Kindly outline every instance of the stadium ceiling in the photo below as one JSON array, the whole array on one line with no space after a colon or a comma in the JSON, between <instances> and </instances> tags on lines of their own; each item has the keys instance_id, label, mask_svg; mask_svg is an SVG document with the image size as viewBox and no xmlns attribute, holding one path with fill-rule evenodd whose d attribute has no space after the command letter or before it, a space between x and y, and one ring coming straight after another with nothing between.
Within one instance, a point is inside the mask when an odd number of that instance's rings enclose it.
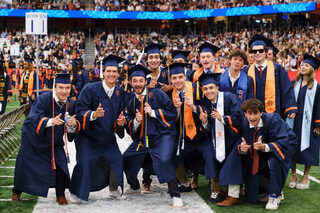
<instances>
[{"instance_id":1,"label":"stadium ceiling","mask_svg":"<svg viewBox=\"0 0 320 213\"><path fill-rule=\"evenodd\" d=\"M257 15L265 14L286 13L308 12L316 10L316 2L305 2L307 3L302 3L280 4L264 6L235 7L231 8L200 10L175 11L171 12L155 12L147 11L143 12L117 11L91 11L87 10L83 11L55 10L40 10L18 9L0 9L0 17L25 17L25 12L40 12L47 13L48 18L76 18L99 19L128 19L151 20L163 20L186 19L190 19L205 18L221 16L234 16Z\"/></svg>"}]
</instances>

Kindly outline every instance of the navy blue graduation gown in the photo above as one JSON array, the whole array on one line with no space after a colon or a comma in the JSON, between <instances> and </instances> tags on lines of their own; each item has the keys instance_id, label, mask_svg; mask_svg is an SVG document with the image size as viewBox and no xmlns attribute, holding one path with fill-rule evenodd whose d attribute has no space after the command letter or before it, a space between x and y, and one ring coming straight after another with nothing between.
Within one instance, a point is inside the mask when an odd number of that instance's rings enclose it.
<instances>
[{"instance_id":1,"label":"navy blue graduation gown","mask_svg":"<svg viewBox=\"0 0 320 213\"><path fill-rule=\"evenodd\" d=\"M32 94L34 94L37 99L37 73L35 70L33 73L33 89ZM39 88L38 88L39 90L39 96L42 92L42 83L40 77L39 78L38 82ZM32 107L35 101L32 101L31 97L29 95L29 102L31 106Z\"/></svg>"},{"instance_id":2,"label":"navy blue graduation gown","mask_svg":"<svg viewBox=\"0 0 320 213\"><path fill-rule=\"evenodd\" d=\"M283 67L278 64L274 63L275 71L275 82L276 104L276 110L275 112L279 114L282 118L286 118L286 115L293 113L297 113L297 105L295 99L293 87L287 74ZM256 98L265 103L265 91L266 79L267 67L263 70L262 75L262 77L260 77L260 72L256 67L255 70L256 92ZM251 66L246 67L242 69L247 73L250 67Z\"/></svg>"},{"instance_id":3,"label":"navy blue graduation gown","mask_svg":"<svg viewBox=\"0 0 320 213\"><path fill-rule=\"evenodd\" d=\"M10 82L10 78L9 75L5 74L4 74L5 76L3 84L4 82L4 90L3 90L1 95L3 95L4 99L5 100L1 101L0 102L2 105L2 107L0 111L0 115L4 114L5 112L7 102L7 98L8 96L12 96L11 86Z\"/></svg>"},{"instance_id":4,"label":"navy blue graduation gown","mask_svg":"<svg viewBox=\"0 0 320 213\"><path fill-rule=\"evenodd\" d=\"M225 123L224 127L225 135L225 158L222 162L216 161L216 151L213 145L213 136L216 142L215 135L216 135L215 128L215 120L210 116L213 107L216 108L208 99L204 98L203 101L203 105L209 110L208 117L208 125L206 130L209 138L210 146L213 150L213 154L212 158L214 162L214 177L219 176L220 185L241 184L242 182L242 174L241 159L237 151L237 145L242 142L239 136L240 126L243 119L242 112L240 108L240 102L238 98L233 94L228 92L224 92L224 115L222 116Z\"/></svg>"},{"instance_id":5,"label":"navy blue graduation gown","mask_svg":"<svg viewBox=\"0 0 320 213\"><path fill-rule=\"evenodd\" d=\"M169 83L168 70L166 68L160 67L160 74L157 80L157 83L155 88L159 88L163 87L159 84L159 82L164 84L169 85ZM151 79L151 77L148 77L147 80L147 84L148 86Z\"/></svg>"},{"instance_id":6,"label":"navy blue graduation gown","mask_svg":"<svg viewBox=\"0 0 320 213\"><path fill-rule=\"evenodd\" d=\"M224 87L222 87L221 77L220 75L219 91L226 92L230 92L236 95L240 100L240 101L243 102L248 99L254 98L254 86L253 79L249 76L245 75L247 76L247 86L246 95L246 99L242 100L242 101L241 100L239 96L240 94L238 96L237 91L238 87L239 79L236 80L233 86L230 80L230 77L228 82L229 84ZM243 72L242 70L241 72Z\"/></svg>"},{"instance_id":7,"label":"navy blue graduation gown","mask_svg":"<svg viewBox=\"0 0 320 213\"><path fill-rule=\"evenodd\" d=\"M52 127L46 127L48 121L52 116L52 104L53 100L52 96L52 92L46 92L37 98L27 118L24 122L22 129L21 140L21 146L16 161L14 183L15 188L26 193L38 196L47 197L48 191L50 186L53 187L52 180L55 180L51 165L51 157L52 153L51 149L52 137ZM64 148L64 144L63 137L65 125L60 125L58 126L54 126L54 150L55 162L64 172L68 180L67 187L69 184L70 178L67 166L67 160ZM61 109L54 100L54 116L62 114L61 118L63 119L66 111L66 107L70 115L74 115L75 111L75 106L73 101L69 97L66 103ZM68 133L67 135L68 141L72 141L76 133ZM80 123L77 121L77 133L80 129Z\"/></svg>"},{"instance_id":8,"label":"navy blue graduation gown","mask_svg":"<svg viewBox=\"0 0 320 213\"><path fill-rule=\"evenodd\" d=\"M82 90L76 105L76 113L81 125L81 131L76 138L75 142L77 153L76 155L77 163L73 171L70 191L82 200L88 200L90 191L97 191L109 186L109 173L110 171L106 165L107 163L112 169L121 187L123 188L123 159L117 143L115 134L116 132L121 139L124 135L124 127L118 126L116 121L122 111L124 111L123 100L124 92L122 88L116 86L110 100L104 89L101 81L88 84ZM93 121L90 121L90 116L97 108L100 102L105 112L104 117L100 117Z\"/></svg>"},{"instance_id":9,"label":"navy blue graduation gown","mask_svg":"<svg viewBox=\"0 0 320 213\"><path fill-rule=\"evenodd\" d=\"M180 132L182 129L180 121L181 109L179 116L176 120L176 131L177 133L175 141L175 149L173 153L173 158L172 160L175 168L177 168L182 161L187 165L194 165L191 167L202 167L201 169L197 168L198 171L204 171L205 176L208 180L214 177L213 152L212 143L211 145L209 139L201 127L201 122L199 118L201 110L206 111L209 115L209 111L205 107L200 105L200 101L196 101L196 84L192 82L193 94L193 100L196 107L197 111L192 113L194 121L194 124L196 128L196 134L192 140L186 135L186 131L183 132L185 141L184 147L183 151L181 148L182 144L181 140L180 135L183 136ZM193 155L196 148L202 154L195 157L188 157ZM172 101L172 96L173 90L167 92L167 94ZM180 142L179 155L177 155L178 143ZM195 170L194 168L190 168L191 170ZM191 160L193 162L187 162Z\"/></svg>"},{"instance_id":10,"label":"navy blue graduation gown","mask_svg":"<svg viewBox=\"0 0 320 213\"><path fill-rule=\"evenodd\" d=\"M303 128L303 123L302 125L305 100L307 89L307 85L301 88L300 89L297 102L298 108L298 113L295 118L294 125L293 129L298 138L298 144L297 151L294 157L295 161L300 164L307 165L319 166L319 153L320 137L313 133L314 128L320 126L320 87L318 83L317 86L314 102L312 116L312 120L310 134L310 147L306 149L302 152L300 151L301 139L301 135Z\"/></svg>"},{"instance_id":11,"label":"navy blue graduation gown","mask_svg":"<svg viewBox=\"0 0 320 213\"><path fill-rule=\"evenodd\" d=\"M246 186L246 199L253 203L257 203L260 183L260 177L262 170L262 164L267 165L269 175L269 183L267 187L267 192L280 195L288 174L288 172L292 165L292 159L297 147L297 138L293 131L283 119L276 113L263 113L262 117L263 125L258 131L258 138L262 135L262 142L268 144L271 152L266 152L258 151L259 157L259 169L257 174L253 175L252 172L253 140L254 128L249 128L249 123L246 117L244 120L241 130L241 136L245 139L247 144L251 146L247 154L241 154L244 178ZM238 145L238 151L240 154L240 145Z\"/></svg>"},{"instance_id":12,"label":"navy blue graduation gown","mask_svg":"<svg viewBox=\"0 0 320 213\"><path fill-rule=\"evenodd\" d=\"M143 132L143 136L140 140L140 130L142 125L139 126L135 133L132 132L133 128L133 120L135 119L136 109L140 110L141 103L134 95L129 103L127 132L131 135L133 141L124 154L124 167L127 179L130 185L137 182L137 175L143 164L146 155L149 153L153 162L153 168L157 176L160 183L168 182L173 179L175 175L171 159L174 147L174 139L176 134L175 127L175 121L177 114L175 107L167 95L162 90L155 88L148 90L148 103L155 112L156 118L151 117L147 114L147 134L144 128ZM139 142L145 143L145 137L146 133L148 137L149 143L149 148L142 146L138 146ZM144 98L144 104L147 100L147 97ZM146 121L146 114L145 119Z\"/></svg>"}]
</instances>

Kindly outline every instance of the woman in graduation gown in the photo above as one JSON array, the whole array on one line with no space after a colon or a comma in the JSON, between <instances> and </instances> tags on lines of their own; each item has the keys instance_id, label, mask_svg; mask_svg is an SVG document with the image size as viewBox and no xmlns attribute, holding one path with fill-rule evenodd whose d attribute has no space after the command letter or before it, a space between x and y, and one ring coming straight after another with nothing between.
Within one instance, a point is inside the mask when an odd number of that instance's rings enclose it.
<instances>
[{"instance_id":1,"label":"woman in graduation gown","mask_svg":"<svg viewBox=\"0 0 320 213\"><path fill-rule=\"evenodd\" d=\"M288 119L288 123L292 126L295 133L298 137L298 145L295 156L294 163L292 167L292 178L289 187L291 188L304 189L308 189L310 184L310 180L308 177L311 166L319 166L319 145L320 140L319 136L320 132L320 87L315 78L315 70L317 70L320 65L320 61L310 55L306 54L300 68L295 80L294 81L294 90L298 108L298 113L296 119ZM305 165L304 173L301 181L298 185L298 178L296 174L296 163Z\"/></svg>"}]
</instances>

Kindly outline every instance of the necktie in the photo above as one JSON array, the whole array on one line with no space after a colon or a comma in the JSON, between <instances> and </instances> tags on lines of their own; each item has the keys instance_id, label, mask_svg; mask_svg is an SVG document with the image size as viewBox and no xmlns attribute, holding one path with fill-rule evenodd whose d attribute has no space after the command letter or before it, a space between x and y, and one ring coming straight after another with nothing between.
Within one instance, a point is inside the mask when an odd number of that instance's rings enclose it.
<instances>
[{"instance_id":1,"label":"necktie","mask_svg":"<svg viewBox=\"0 0 320 213\"><path fill-rule=\"evenodd\" d=\"M141 140L143 136L144 126L144 112L143 99L143 95L140 95L139 98L141 104L140 111L140 112L142 115L141 127L140 132L140 138Z\"/></svg>"},{"instance_id":2,"label":"necktie","mask_svg":"<svg viewBox=\"0 0 320 213\"><path fill-rule=\"evenodd\" d=\"M60 101L58 101L58 106L61 108L63 106L64 102Z\"/></svg>"},{"instance_id":3,"label":"necktie","mask_svg":"<svg viewBox=\"0 0 320 213\"><path fill-rule=\"evenodd\" d=\"M258 172L259 164L259 154L258 154L256 149L253 149L253 158L252 173L254 175ZM255 127L255 131L253 137L253 144L257 142L258 140L258 129L259 128Z\"/></svg>"},{"instance_id":4,"label":"necktie","mask_svg":"<svg viewBox=\"0 0 320 213\"><path fill-rule=\"evenodd\" d=\"M258 67L260 72L260 77L262 77L262 70L263 72L262 67L264 66L260 66Z\"/></svg>"}]
</instances>

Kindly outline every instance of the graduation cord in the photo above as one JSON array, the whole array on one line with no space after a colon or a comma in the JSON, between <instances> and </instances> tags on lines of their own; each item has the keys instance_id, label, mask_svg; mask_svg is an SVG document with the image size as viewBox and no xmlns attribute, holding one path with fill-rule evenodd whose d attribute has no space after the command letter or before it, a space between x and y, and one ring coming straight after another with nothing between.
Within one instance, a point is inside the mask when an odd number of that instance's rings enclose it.
<instances>
[{"instance_id":1,"label":"graduation cord","mask_svg":"<svg viewBox=\"0 0 320 213\"><path fill-rule=\"evenodd\" d=\"M52 148L51 146L52 152L52 157L51 161L52 165L52 170L56 170L55 160L54 151L54 125L52 125L52 145L51 143ZM52 95L52 119L54 119L54 103L53 92Z\"/></svg>"},{"instance_id":2,"label":"graduation cord","mask_svg":"<svg viewBox=\"0 0 320 213\"><path fill-rule=\"evenodd\" d=\"M148 116L146 112L145 113L145 121L144 119L145 123L145 147L148 148L149 148L149 142L147 132L148 128L147 130L147 116ZM146 87L146 103L148 103L148 90ZM143 104L142 102L141 104Z\"/></svg>"},{"instance_id":3,"label":"graduation cord","mask_svg":"<svg viewBox=\"0 0 320 213\"><path fill-rule=\"evenodd\" d=\"M66 125L68 124L64 125L64 142L65 146L64 150L66 155L68 165L69 163L70 165L70 161L69 154L67 144L67 127ZM66 111L67 113L68 105L68 100L66 103Z\"/></svg>"}]
</instances>

